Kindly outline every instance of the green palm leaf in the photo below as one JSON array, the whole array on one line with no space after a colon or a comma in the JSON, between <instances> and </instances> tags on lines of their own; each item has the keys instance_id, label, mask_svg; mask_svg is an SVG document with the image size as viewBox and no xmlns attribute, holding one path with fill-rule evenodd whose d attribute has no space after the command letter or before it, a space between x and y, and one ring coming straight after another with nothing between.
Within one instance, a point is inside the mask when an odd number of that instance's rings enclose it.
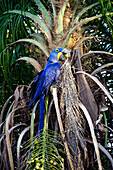
<instances>
[{"instance_id":1,"label":"green palm leaf","mask_svg":"<svg viewBox=\"0 0 113 170\"><path fill-rule=\"evenodd\" d=\"M63 32L63 20L64 14L66 7L66 6L68 2L68 0L66 0L63 5L60 11L59 12L58 20L57 27L57 31L56 29L57 34L59 34Z\"/></svg>"},{"instance_id":2,"label":"green palm leaf","mask_svg":"<svg viewBox=\"0 0 113 170\"><path fill-rule=\"evenodd\" d=\"M85 8L80 12L78 14L76 17L76 18L73 23L74 26L74 23L77 23L80 17L86 12L88 11L86 10L88 10L99 4L99 2L97 2L93 4L88 6L88 7Z\"/></svg>"},{"instance_id":3,"label":"green palm leaf","mask_svg":"<svg viewBox=\"0 0 113 170\"><path fill-rule=\"evenodd\" d=\"M52 23L51 18L49 15L49 14L44 6L41 2L40 0L34 0L37 5L41 11L43 15L43 16L46 20L47 24L52 27Z\"/></svg>"},{"instance_id":4,"label":"green palm leaf","mask_svg":"<svg viewBox=\"0 0 113 170\"><path fill-rule=\"evenodd\" d=\"M64 148L63 147L61 143L61 136L56 133L52 131L48 130L49 131L44 130L39 136L35 136L34 138L23 145L23 148L29 152L29 147L31 148L30 152L26 158L25 157L25 161L22 161L20 166L20 170L22 166L22 168L31 169L42 169L40 168L47 169L57 169L61 170L64 165L63 166L64 160L61 156L63 153L64 155L63 149L60 148ZM26 161L26 165L25 163ZM61 149L58 149L59 148Z\"/></svg>"},{"instance_id":5,"label":"green palm leaf","mask_svg":"<svg viewBox=\"0 0 113 170\"><path fill-rule=\"evenodd\" d=\"M54 20L55 21L57 14L56 16L56 12L53 0L51 0L53 12Z\"/></svg>"},{"instance_id":6,"label":"green palm leaf","mask_svg":"<svg viewBox=\"0 0 113 170\"><path fill-rule=\"evenodd\" d=\"M35 45L41 49L46 55L48 58L49 56L49 55L47 47L43 44L38 41L37 41L33 39L25 38L26 39L21 39L17 41L13 42L15 43L8 44L10 45L8 46L13 45L17 43L24 42L31 43Z\"/></svg>"},{"instance_id":7,"label":"green palm leaf","mask_svg":"<svg viewBox=\"0 0 113 170\"><path fill-rule=\"evenodd\" d=\"M36 39L40 42L44 43L46 46L46 42L44 38L41 34L35 33L31 34L30 35L30 36L35 38Z\"/></svg>"},{"instance_id":8,"label":"green palm leaf","mask_svg":"<svg viewBox=\"0 0 113 170\"><path fill-rule=\"evenodd\" d=\"M25 16L29 18L39 25L45 33L47 37L47 38L51 40L52 39L50 31L46 25L43 21L43 20L39 18L39 17L35 15L30 13L31 12L23 12L19 10L13 10L11 11L5 12L4 14L10 13L14 13L19 14Z\"/></svg>"}]
</instances>

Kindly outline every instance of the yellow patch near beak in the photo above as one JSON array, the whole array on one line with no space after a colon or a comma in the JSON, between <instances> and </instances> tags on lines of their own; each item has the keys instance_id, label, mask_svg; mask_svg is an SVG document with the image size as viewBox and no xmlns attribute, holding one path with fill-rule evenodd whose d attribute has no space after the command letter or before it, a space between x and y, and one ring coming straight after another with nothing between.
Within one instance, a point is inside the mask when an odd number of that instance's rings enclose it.
<instances>
[{"instance_id":1,"label":"yellow patch near beak","mask_svg":"<svg viewBox=\"0 0 113 170\"><path fill-rule=\"evenodd\" d=\"M58 60L59 60L61 55L64 53L60 52L57 54Z\"/></svg>"},{"instance_id":2,"label":"yellow patch near beak","mask_svg":"<svg viewBox=\"0 0 113 170\"><path fill-rule=\"evenodd\" d=\"M70 56L67 54L63 55L67 58Z\"/></svg>"}]
</instances>

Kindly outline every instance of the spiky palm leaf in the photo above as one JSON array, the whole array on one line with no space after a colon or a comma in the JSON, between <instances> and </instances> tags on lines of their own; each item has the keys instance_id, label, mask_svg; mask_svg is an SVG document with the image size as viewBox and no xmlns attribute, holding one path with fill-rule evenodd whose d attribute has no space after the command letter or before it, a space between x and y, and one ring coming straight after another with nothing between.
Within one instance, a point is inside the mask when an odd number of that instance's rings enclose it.
<instances>
[{"instance_id":1,"label":"spiky palm leaf","mask_svg":"<svg viewBox=\"0 0 113 170\"><path fill-rule=\"evenodd\" d=\"M28 154L25 154L23 160L23 155L20 159L20 166L18 166L18 169L54 169L62 169L64 166L64 158L63 158L65 154L64 151L61 138L59 134L58 134L53 131L48 130L50 131L43 130L42 134L39 136L34 136L33 138L23 145L24 150L26 150ZM29 150L30 148L30 152ZM27 155L29 156L26 156Z\"/></svg>"}]
</instances>

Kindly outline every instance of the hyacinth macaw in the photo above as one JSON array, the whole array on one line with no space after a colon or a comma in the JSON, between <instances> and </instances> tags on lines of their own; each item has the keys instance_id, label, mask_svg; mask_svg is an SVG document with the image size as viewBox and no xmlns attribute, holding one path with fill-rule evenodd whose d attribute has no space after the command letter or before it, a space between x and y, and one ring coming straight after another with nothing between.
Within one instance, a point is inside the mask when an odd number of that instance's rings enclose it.
<instances>
[{"instance_id":1,"label":"hyacinth macaw","mask_svg":"<svg viewBox=\"0 0 113 170\"><path fill-rule=\"evenodd\" d=\"M45 95L51 85L56 82L59 76L60 72L61 66L59 62L61 60L63 60L69 56L69 51L65 48L60 47L55 49L51 52L47 63L44 69L39 73L38 72L38 76L33 83L31 87L31 93L32 99L29 104L30 107L35 101L40 100L40 110L39 123L37 135L39 134L40 130L44 129L43 128L44 111L45 99Z\"/></svg>"}]
</instances>

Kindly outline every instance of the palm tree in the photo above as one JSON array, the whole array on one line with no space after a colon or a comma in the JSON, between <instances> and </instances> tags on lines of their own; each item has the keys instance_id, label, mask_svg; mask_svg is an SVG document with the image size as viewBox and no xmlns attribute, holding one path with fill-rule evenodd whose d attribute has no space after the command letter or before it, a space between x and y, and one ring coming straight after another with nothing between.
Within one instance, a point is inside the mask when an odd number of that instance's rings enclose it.
<instances>
[{"instance_id":1,"label":"palm tree","mask_svg":"<svg viewBox=\"0 0 113 170\"><path fill-rule=\"evenodd\" d=\"M25 169L51 169L49 168L58 169L85 169L89 167L93 169L95 160L91 152L95 151L97 158L99 169L106 165L101 164L101 161L98 147L105 153L112 163L112 159L109 153L101 144L103 144L103 130L105 133L105 147L107 146L108 138L108 131L105 127L109 128L107 125L106 111L108 107L103 106L103 104L109 106L113 99L108 90L113 90L108 87L110 83L105 84L112 79L104 79L104 75L108 75L106 70L102 71L107 67L111 68L112 64L112 52L99 50L109 45L110 49L111 44L110 40L103 38L102 33L98 32L101 28L97 24L101 19L101 22L106 29L104 36L108 33L111 35L112 27L112 11L108 12L106 11L111 10L112 3L106 1L107 6L104 6L104 2L99 3L98 1L88 6L85 2L68 0L60 1L50 1L48 4L39 0L34 0L31 4L26 1L21 1L21 11L19 5L6 8L6 11L0 19L6 21L1 24L1 27L2 36L8 36L8 40L1 45L1 54L3 69L6 68L6 62L10 60L10 51L15 51L18 47L18 55L29 54L28 49L32 51L38 59L39 63L34 59L29 57L21 57L14 62L13 66L9 64L11 68L22 59L32 64L38 72L44 67L46 60L49 56L49 54L54 48L62 46L70 50L71 54L70 59L63 64L62 67L59 89L53 88L53 96L50 92L46 100L46 106L44 124L44 128L41 137L37 139L34 135L37 124L36 120L34 116L38 117L38 101L34 106L33 110L31 111L26 108L29 101L27 92L31 86L21 85L17 86L14 94L7 101L3 107L1 113L1 124L3 131L1 131L1 142L4 142L1 153L5 153L1 156L1 166L8 168L7 160L9 160L10 167L14 170L14 162L16 167ZM5 80L9 83L8 74L10 74L10 69L4 73ZM17 148L17 160L14 161L14 152ZM24 149L20 152L21 142L27 142L23 145ZM15 129L19 131L21 137L16 136ZM107 19L108 22L103 24L102 17ZM105 64L106 55L109 63ZM25 135L30 129L30 141L29 138L29 134ZM12 147L10 146L17 143L17 147ZM3 27L8 33L2 32ZM29 152L29 148L31 151L27 157L26 152ZM60 106L60 110L58 105L58 101L59 99ZM2 164L5 159L6 165ZM11 40L13 42L6 46ZM5 110L7 111L7 115L5 117ZM105 121L105 125L102 124L103 120ZM102 9L106 9L104 14ZM9 103L10 99L14 102ZM16 119L19 115L20 120ZM90 51L97 49L99 51ZM5 120L5 124L2 122L2 120ZM57 99L57 90L58 92L58 100ZM91 160L92 164L88 165ZM61 137L58 135L60 131ZM12 136L8 136L10 132ZM69 163L65 163L67 159ZM14 27L14 23L12 21L16 22ZM108 72L113 71L109 69ZM7 103L9 107L6 108ZM31 121L30 118L30 112L31 114ZM32 4L34 8L31 8ZM21 46L24 46L22 50ZM15 118L15 124L13 120ZM28 123L30 125L26 127ZM94 148L92 147L94 143ZM109 167L111 166L109 162Z\"/></svg>"}]
</instances>

